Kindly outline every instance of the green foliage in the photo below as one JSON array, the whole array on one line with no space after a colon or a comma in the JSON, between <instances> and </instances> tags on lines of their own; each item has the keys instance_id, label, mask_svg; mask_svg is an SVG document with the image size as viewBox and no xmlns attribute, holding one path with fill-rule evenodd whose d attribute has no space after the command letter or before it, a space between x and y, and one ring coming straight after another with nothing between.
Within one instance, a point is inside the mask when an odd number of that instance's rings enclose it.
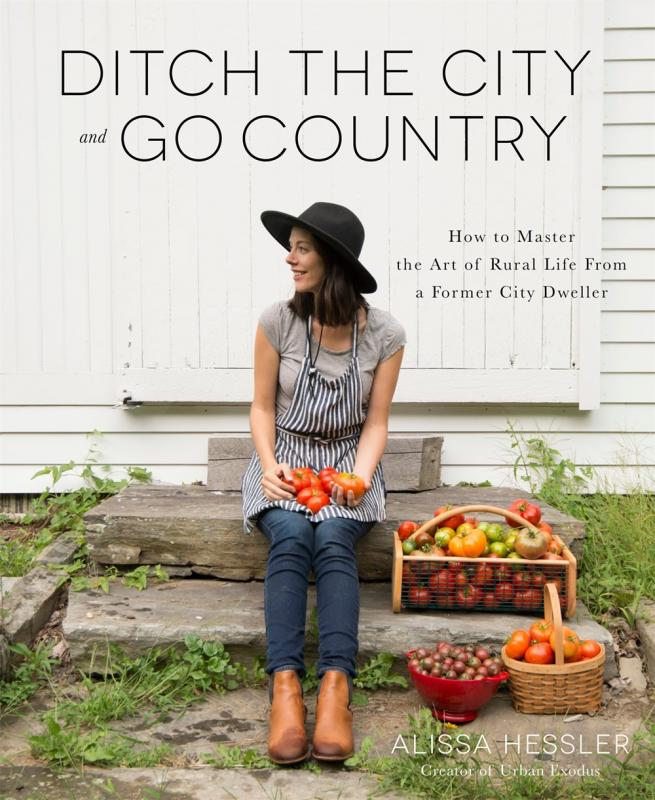
<instances>
[{"instance_id":1,"label":"green foliage","mask_svg":"<svg viewBox=\"0 0 655 800\"><path fill-rule=\"evenodd\" d=\"M106 464L98 464L98 449L94 442L87 454L84 465L78 465L72 460L64 464L45 466L31 477L51 476L51 484L32 502L30 510L16 526L17 530L25 527L25 532L4 543L0 550L0 575L19 577L26 574L31 568L37 555L60 534L69 531L73 533L80 548L79 558L86 558L83 515L104 499L115 494L132 482L148 483L151 479L151 473L142 467L127 467L125 479L117 480L107 477L112 467ZM81 488L55 494L55 487L64 476L74 476L85 482ZM93 431L87 436L100 436L99 432ZM99 586L104 589L105 583L100 581ZM76 472L78 466L82 467Z\"/></svg>"},{"instance_id":2,"label":"green foliage","mask_svg":"<svg viewBox=\"0 0 655 800\"><path fill-rule=\"evenodd\" d=\"M408 684L407 679L401 674L391 672L395 661L395 657L392 653L382 652L370 658L363 666L359 668L357 676L353 681L354 686L371 691L392 686L407 688Z\"/></svg>"},{"instance_id":3,"label":"green foliage","mask_svg":"<svg viewBox=\"0 0 655 800\"><path fill-rule=\"evenodd\" d=\"M100 725L91 731L83 732L79 723L69 723L64 727L59 723L55 712L45 712L43 719L45 729L43 733L34 735L28 737L34 756L45 760L53 766L78 768L85 764L94 765L132 767L151 767L158 764L171 753L172 748L167 743L148 748L140 740L113 732L104 725Z\"/></svg>"},{"instance_id":4,"label":"green foliage","mask_svg":"<svg viewBox=\"0 0 655 800\"><path fill-rule=\"evenodd\" d=\"M431 741L436 742L446 727L435 721L429 709L421 708L417 715L408 717L409 730L401 735L410 749L409 753L400 750L397 754L379 757L372 755L374 741L369 737L364 738L359 751L344 763L346 767L375 774L380 780L379 789L381 793L390 791L401 792L409 797L442 797L451 800L623 800L650 799L654 797L655 775L655 722L647 720L644 730L635 735L630 753L623 762L611 756L605 757L600 774L574 779L564 775L546 776L513 774L502 776L499 764L484 762L473 756L457 757L442 755L437 747L431 748ZM470 769L472 773L467 776L438 773L449 768ZM489 767L490 775L480 775L480 769L483 764ZM472 736L468 741L473 752L476 739ZM415 756L412 751L425 753Z\"/></svg>"},{"instance_id":5,"label":"green foliage","mask_svg":"<svg viewBox=\"0 0 655 800\"><path fill-rule=\"evenodd\" d=\"M41 687L49 682L56 661L49 657L46 646L40 643L32 650L24 644L18 643L9 646L9 651L22 657L21 662L13 668L8 680L0 680L0 720L13 713Z\"/></svg>"},{"instance_id":6,"label":"green foliage","mask_svg":"<svg viewBox=\"0 0 655 800\"><path fill-rule=\"evenodd\" d=\"M205 763L215 767L225 769L225 768L270 769L277 768L277 765L266 756L261 755L256 749L252 748L244 749L238 746L229 746L223 745L216 745L216 754L203 754L200 759Z\"/></svg>"},{"instance_id":7,"label":"green foliage","mask_svg":"<svg viewBox=\"0 0 655 800\"><path fill-rule=\"evenodd\" d=\"M642 597L655 598L655 496L638 489L628 494L614 493L609 486L594 494L582 493L593 478L597 486L600 482L591 467L579 467L567 459L541 437L526 439L508 421L508 431L517 454L513 473L529 484L531 492L545 502L585 523L585 539L577 592L595 617L602 622L611 614L622 615L630 625L635 626L639 602Z\"/></svg>"}]
</instances>

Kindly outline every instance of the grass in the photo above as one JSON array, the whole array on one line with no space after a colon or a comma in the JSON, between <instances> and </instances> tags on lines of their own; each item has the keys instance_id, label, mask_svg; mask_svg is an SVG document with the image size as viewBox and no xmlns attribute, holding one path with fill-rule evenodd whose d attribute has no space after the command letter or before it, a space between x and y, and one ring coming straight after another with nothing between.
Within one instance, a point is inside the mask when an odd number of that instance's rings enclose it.
<instances>
[{"instance_id":1,"label":"grass","mask_svg":"<svg viewBox=\"0 0 655 800\"><path fill-rule=\"evenodd\" d=\"M515 453L514 476L527 483L531 492L546 503L584 522L586 534L579 576L578 594L595 618L602 623L612 616L621 615L634 628L638 607L642 597L655 598L655 496L637 485L630 493L617 493L597 476L591 467L581 467L566 459L541 436L528 438L517 432L509 421L508 430ZM591 493L585 492L591 484L602 490Z\"/></svg>"},{"instance_id":2,"label":"grass","mask_svg":"<svg viewBox=\"0 0 655 800\"><path fill-rule=\"evenodd\" d=\"M371 757L370 752L374 741L366 737L359 752L345 763L347 767L367 772L379 779L379 792L402 791L409 797L426 798L444 798L448 800L653 800L655 796L655 722L647 720L624 761L606 757L598 770L587 768L587 775L577 778L564 774L551 775L549 767L542 762L522 765L522 773L518 763L505 766L506 775L502 776L502 766L497 762L484 762L475 757L457 758L440 754L437 746L429 747L444 731L442 724L434 720L429 709L421 709L416 717L408 716L409 729L402 737L407 742L417 740L413 750L424 751L426 755L416 756L402 752L393 756ZM530 767L541 763L545 775L531 774Z\"/></svg>"}]
</instances>

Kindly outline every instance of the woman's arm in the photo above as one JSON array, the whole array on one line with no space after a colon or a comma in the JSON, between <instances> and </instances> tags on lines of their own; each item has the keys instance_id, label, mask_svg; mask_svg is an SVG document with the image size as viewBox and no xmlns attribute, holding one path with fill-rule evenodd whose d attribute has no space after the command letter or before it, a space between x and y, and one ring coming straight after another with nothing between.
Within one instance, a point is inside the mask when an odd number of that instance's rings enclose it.
<instances>
[{"instance_id":1,"label":"woman's arm","mask_svg":"<svg viewBox=\"0 0 655 800\"><path fill-rule=\"evenodd\" d=\"M397 382L405 348L400 348L394 355L379 364L375 371L369 400L367 417L362 428L356 455L353 472L363 479L367 490L370 486L373 474L383 454L387 440L389 411ZM343 502L343 492L336 486L336 496L332 495L336 502ZM348 505L356 505L353 495L349 492Z\"/></svg>"},{"instance_id":2,"label":"woman's arm","mask_svg":"<svg viewBox=\"0 0 655 800\"><path fill-rule=\"evenodd\" d=\"M265 496L271 499L292 499L294 494L283 480L284 477L291 479L289 464L277 464L275 456L275 407L279 367L279 355L266 336L262 327L258 325L255 338L254 361L254 396L250 411L250 428L254 445L261 463L263 475L262 486Z\"/></svg>"}]
</instances>

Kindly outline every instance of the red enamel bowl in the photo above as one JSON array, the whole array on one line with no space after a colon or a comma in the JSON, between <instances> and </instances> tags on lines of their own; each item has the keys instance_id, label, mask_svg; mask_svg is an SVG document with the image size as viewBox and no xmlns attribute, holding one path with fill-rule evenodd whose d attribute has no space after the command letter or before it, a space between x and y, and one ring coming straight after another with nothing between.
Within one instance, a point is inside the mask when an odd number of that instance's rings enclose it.
<instances>
[{"instance_id":1,"label":"red enamel bowl","mask_svg":"<svg viewBox=\"0 0 655 800\"><path fill-rule=\"evenodd\" d=\"M494 676L490 676L480 680L462 681L421 674L407 663L407 667L416 690L432 709L433 716L442 721L459 724L473 721L478 715L478 711L493 697L501 683L509 678L509 673L505 670ZM409 660L414 656L415 650L410 650L405 654Z\"/></svg>"}]
</instances>

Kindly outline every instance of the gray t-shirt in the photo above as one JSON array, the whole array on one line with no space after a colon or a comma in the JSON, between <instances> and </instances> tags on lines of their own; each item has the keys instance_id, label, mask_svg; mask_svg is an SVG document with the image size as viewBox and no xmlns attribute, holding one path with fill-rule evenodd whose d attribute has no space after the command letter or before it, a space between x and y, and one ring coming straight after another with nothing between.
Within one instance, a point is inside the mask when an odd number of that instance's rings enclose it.
<instances>
[{"instance_id":1,"label":"gray t-shirt","mask_svg":"<svg viewBox=\"0 0 655 800\"><path fill-rule=\"evenodd\" d=\"M276 414L280 415L290 406L296 380L305 353L306 339L306 323L289 309L286 301L280 301L262 311L259 321L269 341L280 356L280 362L276 403ZM374 374L377 365L390 357L406 344L405 329L390 313L381 309L369 307L365 330L359 335L358 348L363 394L363 407L367 407ZM348 350L337 352L321 346L316 363L316 369L329 379L339 378L347 369L352 357L352 344ZM316 353L319 344L312 338L312 354Z\"/></svg>"}]
</instances>

